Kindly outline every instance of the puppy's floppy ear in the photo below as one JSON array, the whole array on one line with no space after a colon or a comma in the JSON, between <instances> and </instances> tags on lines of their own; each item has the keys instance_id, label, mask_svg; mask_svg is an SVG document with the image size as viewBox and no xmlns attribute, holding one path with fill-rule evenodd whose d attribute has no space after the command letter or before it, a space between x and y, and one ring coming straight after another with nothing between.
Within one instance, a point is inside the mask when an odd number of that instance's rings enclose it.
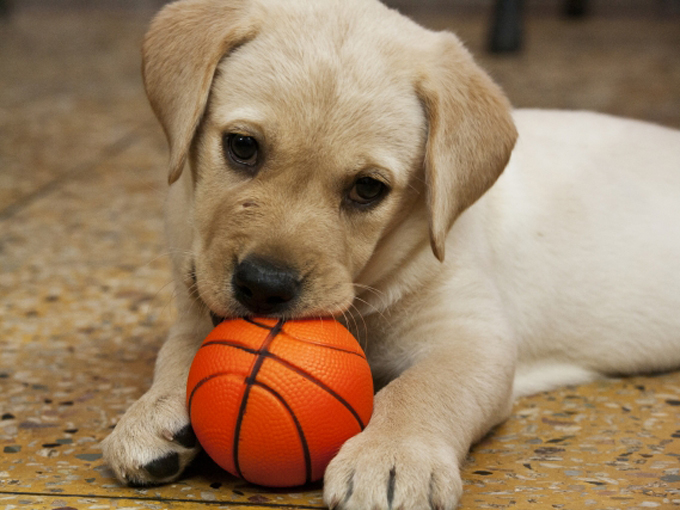
<instances>
[{"instance_id":1,"label":"puppy's floppy ear","mask_svg":"<svg viewBox=\"0 0 680 510\"><path fill-rule=\"evenodd\" d=\"M500 89L481 68L476 65L468 52L454 35L444 32L435 35L435 45L423 61L417 90L426 112L428 128L425 156L425 174L432 250L437 258L443 262L447 234L458 215L475 202L498 178L507 164L517 136L511 116L509 103Z\"/></svg>"},{"instance_id":2,"label":"puppy's floppy ear","mask_svg":"<svg viewBox=\"0 0 680 510\"><path fill-rule=\"evenodd\" d=\"M143 49L143 76L145 88L151 105L165 132L170 147L169 180L171 184L177 180L181 174L194 135L206 107L215 69L221 58L234 47L254 37L256 30L248 14L248 0L181 0L168 5L154 18L144 40Z\"/></svg>"}]
</instances>

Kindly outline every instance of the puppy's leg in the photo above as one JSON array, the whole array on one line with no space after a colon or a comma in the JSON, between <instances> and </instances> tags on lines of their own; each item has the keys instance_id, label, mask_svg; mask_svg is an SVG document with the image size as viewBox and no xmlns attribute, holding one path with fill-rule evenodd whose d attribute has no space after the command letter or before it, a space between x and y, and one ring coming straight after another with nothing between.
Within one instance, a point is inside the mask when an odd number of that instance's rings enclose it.
<instances>
[{"instance_id":1,"label":"puppy's leg","mask_svg":"<svg viewBox=\"0 0 680 510\"><path fill-rule=\"evenodd\" d=\"M167 482L177 478L199 451L199 446L190 424L186 408L186 381L192 360L203 339L210 329L210 322L196 310L190 310L186 317L173 326L167 340L159 352L152 387L138 401L133 404L102 444L105 460L121 481L134 486L141 486Z\"/></svg>"},{"instance_id":2,"label":"puppy's leg","mask_svg":"<svg viewBox=\"0 0 680 510\"><path fill-rule=\"evenodd\" d=\"M503 338L455 326L439 332L456 338L448 346L443 342L434 347L414 365L376 394L373 417L364 431L347 442L326 470L324 496L325 502L331 509L356 510L362 509L441 510L455 508L462 493L462 482L458 471L472 443L478 440L492 427L506 418L510 411L515 352L511 337ZM409 335L433 333L423 330L409 331Z\"/></svg>"}]
</instances>

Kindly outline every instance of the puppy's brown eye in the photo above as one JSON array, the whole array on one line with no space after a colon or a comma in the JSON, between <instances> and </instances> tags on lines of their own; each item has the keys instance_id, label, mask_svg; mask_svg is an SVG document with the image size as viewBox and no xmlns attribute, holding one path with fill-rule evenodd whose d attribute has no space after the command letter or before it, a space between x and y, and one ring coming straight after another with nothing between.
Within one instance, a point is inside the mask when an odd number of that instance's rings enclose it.
<instances>
[{"instance_id":1,"label":"puppy's brown eye","mask_svg":"<svg viewBox=\"0 0 680 510\"><path fill-rule=\"evenodd\" d=\"M387 186L382 181L368 177L363 177L356 180L352 188L349 193L348 198L354 203L361 206L367 206L376 203L385 196L388 190Z\"/></svg>"},{"instance_id":2,"label":"puppy's brown eye","mask_svg":"<svg viewBox=\"0 0 680 510\"><path fill-rule=\"evenodd\" d=\"M259 148L256 139L250 136L232 133L224 135L223 142L226 154L233 163L244 166L252 167L256 165L258 161L258 152Z\"/></svg>"}]
</instances>

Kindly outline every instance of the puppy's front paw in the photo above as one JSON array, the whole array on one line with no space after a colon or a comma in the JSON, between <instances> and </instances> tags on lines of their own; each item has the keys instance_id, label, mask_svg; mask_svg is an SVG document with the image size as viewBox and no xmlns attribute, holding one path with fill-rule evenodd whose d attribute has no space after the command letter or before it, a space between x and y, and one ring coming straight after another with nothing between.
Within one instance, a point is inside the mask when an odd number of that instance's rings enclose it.
<instances>
[{"instance_id":1,"label":"puppy's front paw","mask_svg":"<svg viewBox=\"0 0 680 510\"><path fill-rule=\"evenodd\" d=\"M116 426L114 430L102 443L104 458L121 481L132 486L145 486L168 482L177 478L196 455L199 450L198 442L189 422L183 395L157 396L147 393L131 407Z\"/></svg>"},{"instance_id":2,"label":"puppy's front paw","mask_svg":"<svg viewBox=\"0 0 680 510\"><path fill-rule=\"evenodd\" d=\"M413 437L398 439L380 434L371 434L368 429L347 442L327 468L324 481L324 501L333 510L393 510L451 510L455 508L462 493L462 486L457 459L451 448L425 437Z\"/></svg>"}]
</instances>

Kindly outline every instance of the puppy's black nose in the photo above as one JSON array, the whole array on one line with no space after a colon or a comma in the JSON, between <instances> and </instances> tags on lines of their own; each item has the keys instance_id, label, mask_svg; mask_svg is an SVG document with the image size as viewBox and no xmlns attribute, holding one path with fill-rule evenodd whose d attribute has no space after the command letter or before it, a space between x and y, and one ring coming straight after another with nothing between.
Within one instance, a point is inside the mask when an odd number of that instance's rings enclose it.
<instances>
[{"instance_id":1,"label":"puppy's black nose","mask_svg":"<svg viewBox=\"0 0 680 510\"><path fill-rule=\"evenodd\" d=\"M292 304L299 294L301 283L298 273L291 269L259 257L248 257L240 263L235 268L232 280L232 286L235 298L253 314L266 314L284 311Z\"/></svg>"}]
</instances>

